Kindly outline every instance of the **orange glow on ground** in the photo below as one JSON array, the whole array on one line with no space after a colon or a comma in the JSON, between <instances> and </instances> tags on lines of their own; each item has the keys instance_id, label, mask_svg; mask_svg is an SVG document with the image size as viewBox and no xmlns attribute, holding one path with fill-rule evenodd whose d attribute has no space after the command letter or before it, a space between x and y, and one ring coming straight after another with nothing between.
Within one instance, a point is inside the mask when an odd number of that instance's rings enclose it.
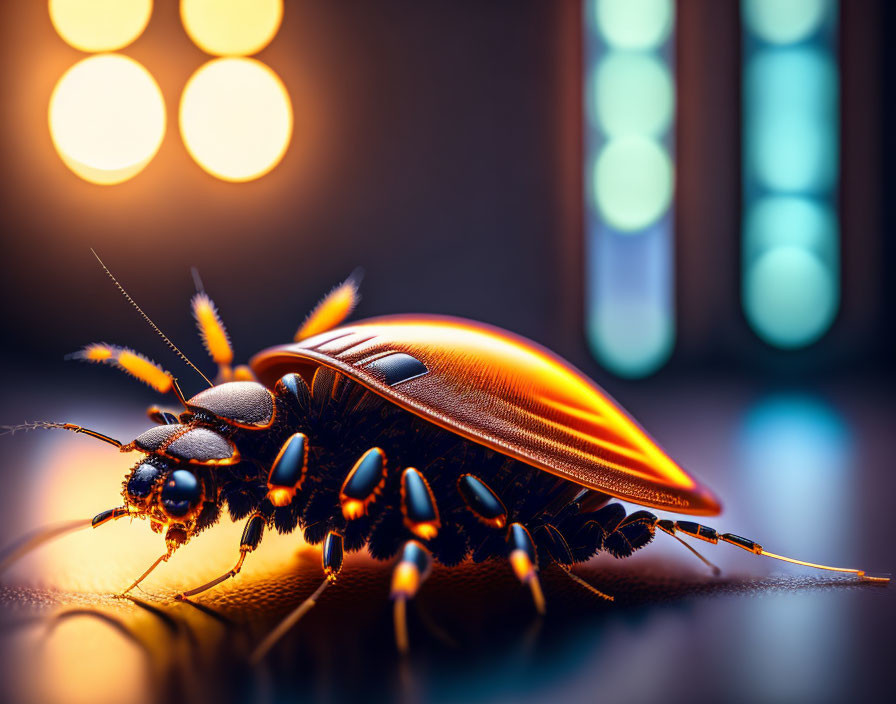
<instances>
[{"instance_id":1,"label":"orange glow on ground","mask_svg":"<svg viewBox=\"0 0 896 704\"><path fill-rule=\"evenodd\" d=\"M94 529L88 528L46 544L9 569L8 579L17 584L78 593L107 594L120 592L150 565L165 549L163 536L152 532L147 520L122 518ZM141 455L137 453L121 453L109 446L81 437L48 433L44 437L44 450L36 454L26 470L35 477L35 487L39 487L29 499L29 524L21 527L22 534L39 526L75 519L89 518L103 510L122 505L122 480ZM232 522L225 513L218 524L192 539L140 585L147 593L167 595L202 584L229 570L238 556L244 521ZM240 583L303 569L320 569L319 549L310 547L303 541L300 531L287 535L268 530L258 549L248 556L239 576L215 589L222 591L238 588Z\"/></svg>"}]
</instances>

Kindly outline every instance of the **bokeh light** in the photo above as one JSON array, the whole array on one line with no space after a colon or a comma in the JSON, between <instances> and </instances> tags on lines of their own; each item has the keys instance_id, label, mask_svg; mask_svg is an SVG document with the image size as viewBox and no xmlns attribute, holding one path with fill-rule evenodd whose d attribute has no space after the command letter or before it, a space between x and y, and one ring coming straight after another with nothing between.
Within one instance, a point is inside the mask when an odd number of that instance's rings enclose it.
<instances>
[{"instance_id":1,"label":"bokeh light","mask_svg":"<svg viewBox=\"0 0 896 704\"><path fill-rule=\"evenodd\" d=\"M831 11L832 7L830 0L744 0L741 4L743 21L748 29L760 39L769 43L780 44L796 43L805 40L817 31Z\"/></svg>"},{"instance_id":2,"label":"bokeh light","mask_svg":"<svg viewBox=\"0 0 896 704\"><path fill-rule=\"evenodd\" d=\"M660 368L671 354L675 337L672 197L674 192L673 127L675 108L674 53L674 3L670 0L587 0L584 28L585 88L586 333L591 350L602 365L621 377L644 377Z\"/></svg>"},{"instance_id":3,"label":"bokeh light","mask_svg":"<svg viewBox=\"0 0 896 704\"><path fill-rule=\"evenodd\" d=\"M614 137L634 134L658 136L668 128L671 122L674 105L674 89L670 71L656 56L637 52L609 52L600 63L595 74L591 93L598 126L607 134Z\"/></svg>"},{"instance_id":4,"label":"bokeh light","mask_svg":"<svg viewBox=\"0 0 896 704\"><path fill-rule=\"evenodd\" d=\"M602 150L595 165L593 178L594 194L600 213L610 225L622 231L637 231L653 223L669 207L673 186L673 169L668 153L654 140L638 137L627 137L610 140Z\"/></svg>"},{"instance_id":5,"label":"bokeh light","mask_svg":"<svg viewBox=\"0 0 896 704\"><path fill-rule=\"evenodd\" d=\"M744 191L742 301L746 317L758 336L775 347L794 348L809 345L821 337L834 321L840 303L839 229L836 211L836 193L839 174L839 79L836 61L835 4L833 0L743 0L742 9L744 35L743 80L743 183Z\"/></svg>"},{"instance_id":6,"label":"bokeh light","mask_svg":"<svg viewBox=\"0 0 896 704\"><path fill-rule=\"evenodd\" d=\"M627 49L652 49L657 47L668 38L673 22L673 11L672 0L596 0L593 4L594 18L599 32L606 43L612 47Z\"/></svg>"},{"instance_id":7,"label":"bokeh light","mask_svg":"<svg viewBox=\"0 0 896 704\"><path fill-rule=\"evenodd\" d=\"M229 181L248 181L264 175L277 165L285 153L291 138L293 123L292 107L285 87L276 74L263 63L248 58L223 58L209 61L197 70L187 83L180 103L180 131L189 153L202 168L217 178Z\"/></svg>"},{"instance_id":8,"label":"bokeh light","mask_svg":"<svg viewBox=\"0 0 896 704\"><path fill-rule=\"evenodd\" d=\"M85 180L100 184L114 184L127 180L141 171L152 159L160 147L166 128L165 104L158 84L143 66L131 58L116 54L102 54L84 59L73 66L59 79L50 98L49 109L49 126L55 148L68 167Z\"/></svg>"},{"instance_id":9,"label":"bokeh light","mask_svg":"<svg viewBox=\"0 0 896 704\"><path fill-rule=\"evenodd\" d=\"M630 378L639 378L652 373L667 360L673 348L674 332L672 321L666 310L643 300L627 300L618 298L595 308L589 321L589 337L595 354L602 364L610 368L619 376Z\"/></svg>"},{"instance_id":10,"label":"bokeh light","mask_svg":"<svg viewBox=\"0 0 896 704\"><path fill-rule=\"evenodd\" d=\"M281 24L283 12L283 0L181 0L180 9L182 21L186 31L194 43L207 53L222 56L244 56L256 53L262 49L273 39Z\"/></svg>"},{"instance_id":11,"label":"bokeh light","mask_svg":"<svg viewBox=\"0 0 896 704\"><path fill-rule=\"evenodd\" d=\"M814 253L823 262L833 265L838 260L836 215L831 204L803 197L773 195L760 198L747 209L744 226L745 262L748 266L760 255L777 246L788 246L801 247Z\"/></svg>"},{"instance_id":12,"label":"bokeh light","mask_svg":"<svg viewBox=\"0 0 896 704\"><path fill-rule=\"evenodd\" d=\"M839 298L838 285L832 270L806 249L793 246L781 246L764 253L746 271L744 285L744 306L748 319L758 334L769 343L784 348L805 346L817 340L829 327L836 313Z\"/></svg>"},{"instance_id":13,"label":"bokeh light","mask_svg":"<svg viewBox=\"0 0 896 704\"><path fill-rule=\"evenodd\" d=\"M69 44L75 48L86 52L103 52L117 50L131 43L143 32L149 21L153 7L153 0L49 0L49 12L52 24L60 36Z\"/></svg>"},{"instance_id":14,"label":"bokeh light","mask_svg":"<svg viewBox=\"0 0 896 704\"><path fill-rule=\"evenodd\" d=\"M747 155L756 178L766 187L787 192L821 192L831 188L836 180L838 165L838 85L836 68L830 55L818 48L764 50L756 53L747 61L744 85L744 124Z\"/></svg>"}]
</instances>

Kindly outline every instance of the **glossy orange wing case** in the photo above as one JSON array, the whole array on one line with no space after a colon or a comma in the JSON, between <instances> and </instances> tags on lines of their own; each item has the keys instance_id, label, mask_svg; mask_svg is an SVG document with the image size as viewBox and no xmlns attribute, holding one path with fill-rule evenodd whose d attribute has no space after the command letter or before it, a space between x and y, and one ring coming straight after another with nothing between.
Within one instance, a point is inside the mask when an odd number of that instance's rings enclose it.
<instances>
[{"instance_id":1,"label":"glossy orange wing case","mask_svg":"<svg viewBox=\"0 0 896 704\"><path fill-rule=\"evenodd\" d=\"M299 372L309 380L319 364L339 371L401 407L459 435L575 483L638 504L682 513L716 515L721 507L711 492L686 473L595 383L564 360L532 342L502 330L476 322L442 316L405 315L376 318L337 328L294 344L268 349L255 356L250 364L261 381L270 386L284 373ZM390 374L389 369L403 367L405 374Z\"/></svg>"}]
</instances>

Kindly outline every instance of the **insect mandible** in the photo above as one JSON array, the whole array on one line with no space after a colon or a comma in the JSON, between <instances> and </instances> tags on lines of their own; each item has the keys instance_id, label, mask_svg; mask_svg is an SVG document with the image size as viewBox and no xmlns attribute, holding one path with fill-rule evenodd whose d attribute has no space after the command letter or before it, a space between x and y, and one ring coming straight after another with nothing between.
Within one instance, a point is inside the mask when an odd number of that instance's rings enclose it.
<instances>
[{"instance_id":1,"label":"insect mandible","mask_svg":"<svg viewBox=\"0 0 896 704\"><path fill-rule=\"evenodd\" d=\"M293 343L261 351L247 366L234 366L229 337L215 307L200 285L191 307L206 348L219 370L214 384L187 400L172 374L130 349L104 344L88 345L75 357L117 367L162 392L174 392L183 408L179 413L152 407L148 415L157 424L128 443L71 423L36 423L27 427L58 428L86 434L139 455L123 484L124 505L98 513L88 524L97 527L122 517L147 518L153 531L164 534L165 552L124 591L130 591L195 535L217 523L225 509L233 521L246 521L233 569L206 583L181 592L180 598L193 597L237 575L268 529L286 533L301 529L307 542L322 545L323 584L256 648L258 660L341 574L344 552L365 548L378 560L397 559L391 583L396 643L400 651L408 650L406 606L423 584L434 560L450 566L466 560L505 559L520 582L530 589L535 608L543 613L546 607L538 576L539 566L552 563L594 594L613 600L570 571L602 550L621 559L650 543L658 529L675 537L711 567L679 534L711 543L726 542L752 553L881 582L863 571L810 563L771 553L755 541L687 520L662 520L645 509L628 514L615 499L682 514L717 515L722 508L712 493L673 461L622 408L595 383L564 360L532 342L491 326L446 316L398 315L341 325L358 302L357 280L354 276L328 293L299 328ZM119 289L181 358L202 375L156 327L103 266ZM25 552L20 550L0 562L0 570Z\"/></svg>"}]
</instances>

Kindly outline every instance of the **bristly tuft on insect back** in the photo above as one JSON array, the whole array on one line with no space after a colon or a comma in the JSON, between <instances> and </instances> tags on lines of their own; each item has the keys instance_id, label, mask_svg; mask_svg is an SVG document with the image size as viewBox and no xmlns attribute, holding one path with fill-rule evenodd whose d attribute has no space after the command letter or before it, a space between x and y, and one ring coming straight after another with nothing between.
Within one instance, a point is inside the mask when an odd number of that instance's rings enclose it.
<instances>
[{"instance_id":1,"label":"bristly tuft on insect back","mask_svg":"<svg viewBox=\"0 0 896 704\"><path fill-rule=\"evenodd\" d=\"M166 393L172 389L173 377L159 365L131 349L102 343L93 343L72 354L68 358L97 363L105 364L119 368L154 389L160 393Z\"/></svg>"},{"instance_id":2,"label":"bristly tuft on insect back","mask_svg":"<svg viewBox=\"0 0 896 704\"><path fill-rule=\"evenodd\" d=\"M228 367L232 364L234 355L228 334L214 303L206 293L200 292L195 294L191 302L192 311L203 343L212 360L221 367Z\"/></svg>"},{"instance_id":3,"label":"bristly tuft on insect back","mask_svg":"<svg viewBox=\"0 0 896 704\"><path fill-rule=\"evenodd\" d=\"M360 300L359 287L362 276L361 270L357 270L341 284L330 291L317 305L308 316L293 338L295 342L308 338L337 326L351 314Z\"/></svg>"}]
</instances>

